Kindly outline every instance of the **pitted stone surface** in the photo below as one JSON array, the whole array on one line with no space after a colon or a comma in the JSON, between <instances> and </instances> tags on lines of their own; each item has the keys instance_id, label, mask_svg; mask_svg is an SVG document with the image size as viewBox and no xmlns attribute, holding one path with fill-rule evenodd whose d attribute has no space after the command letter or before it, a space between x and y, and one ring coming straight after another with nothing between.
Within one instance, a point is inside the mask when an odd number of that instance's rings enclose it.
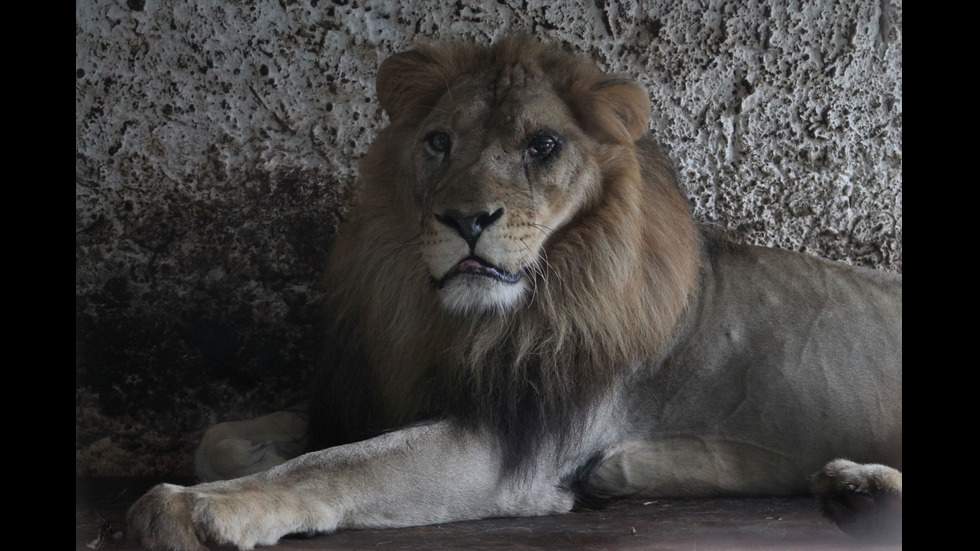
<instances>
[{"instance_id":1,"label":"pitted stone surface","mask_svg":"<svg viewBox=\"0 0 980 551\"><path fill-rule=\"evenodd\" d=\"M372 1L191 2L158 0L120 2L99 0L76 4L76 473L105 475L187 474L192 450L208 424L257 414L285 404L306 387L315 352L316 276L353 193L357 161L384 120L374 99L373 78L380 60L418 40L464 38L487 42L507 32L524 31L587 53L608 70L632 75L648 88L654 108L651 128L672 153L699 218L731 229L743 241L804 251L840 261L898 271L902 270L902 2L600 1L579 4L537 1L460 2Z\"/></svg>"}]
</instances>

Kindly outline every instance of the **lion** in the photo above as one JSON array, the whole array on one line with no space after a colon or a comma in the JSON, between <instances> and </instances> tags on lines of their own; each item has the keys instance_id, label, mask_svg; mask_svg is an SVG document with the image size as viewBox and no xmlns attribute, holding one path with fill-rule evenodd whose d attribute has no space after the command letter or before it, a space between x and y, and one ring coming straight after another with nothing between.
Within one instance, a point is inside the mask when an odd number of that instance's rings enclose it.
<instances>
[{"instance_id":1,"label":"lion","mask_svg":"<svg viewBox=\"0 0 980 551\"><path fill-rule=\"evenodd\" d=\"M488 46L460 43L422 45L384 60L377 77L378 100L389 119L362 162L357 198L330 254L323 292L328 319L324 359L308 407L211 428L197 451L198 486L157 485L128 511L129 530L149 549L204 549L204 540L251 549L293 533L327 533L342 529L400 527L480 518L555 514L622 496L747 496L815 493L827 516L858 537L901 537L902 346L902 275L851 267L798 253L740 244L696 223L671 163L648 130L652 107L644 89L627 77L602 72L591 61L528 37L512 37Z\"/></svg>"}]
</instances>

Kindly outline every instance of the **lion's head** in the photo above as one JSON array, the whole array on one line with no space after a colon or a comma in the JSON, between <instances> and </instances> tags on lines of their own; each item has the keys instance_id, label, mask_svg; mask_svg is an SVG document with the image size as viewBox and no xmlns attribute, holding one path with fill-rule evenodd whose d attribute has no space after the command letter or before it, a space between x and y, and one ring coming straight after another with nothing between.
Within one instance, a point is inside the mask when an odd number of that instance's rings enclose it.
<instances>
[{"instance_id":1,"label":"lion's head","mask_svg":"<svg viewBox=\"0 0 980 551\"><path fill-rule=\"evenodd\" d=\"M646 92L629 78L601 73L591 62L528 38L512 38L489 47L461 44L426 46L392 56L383 63L377 81L379 103L390 119L362 163L359 195L333 251L328 276L329 305L338 341L328 385L369 387L356 398L348 391L336 400L371 403L380 424L391 425L442 409L457 397L465 414L527 420L529 407L541 422L568 417L594 393L603 392L639 362L652 357L669 337L698 280L699 239L686 202L676 185L671 167L646 133L651 108ZM369 376L352 363L368 365Z\"/></svg>"},{"instance_id":2,"label":"lion's head","mask_svg":"<svg viewBox=\"0 0 980 551\"><path fill-rule=\"evenodd\" d=\"M585 68L571 62L565 54L524 41L510 41L489 50L467 47L424 48L393 56L382 65L378 80L379 101L392 120L384 138L400 141L396 159L387 159L397 171L397 180L411 196L419 233L417 245L445 309L459 315L502 313L520 306L536 284L548 279L548 247L577 214L594 207L602 192L604 143L632 144L645 132L650 106L645 92L628 79L583 74Z\"/></svg>"}]
</instances>

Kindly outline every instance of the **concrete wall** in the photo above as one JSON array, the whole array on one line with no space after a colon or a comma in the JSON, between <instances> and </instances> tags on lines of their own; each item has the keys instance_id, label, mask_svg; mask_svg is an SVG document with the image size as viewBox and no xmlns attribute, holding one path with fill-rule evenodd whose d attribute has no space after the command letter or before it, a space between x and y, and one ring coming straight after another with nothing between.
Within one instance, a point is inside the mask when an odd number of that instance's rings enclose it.
<instances>
[{"instance_id":1,"label":"concrete wall","mask_svg":"<svg viewBox=\"0 0 980 551\"><path fill-rule=\"evenodd\" d=\"M651 127L672 152L699 217L732 228L745 241L804 251L842 261L896 271L902 270L902 1L592 1L584 3L525 0L436 2L351 0L196 2L157 0L96 0L76 3L76 474L187 474L196 441L209 423L257 414L287 403L305 388L313 351L314 281L351 196L358 161L383 120L374 97L373 76L381 59L419 39L460 37L484 42L519 29L577 47L611 70L631 74L648 88L654 109Z\"/></svg>"}]
</instances>

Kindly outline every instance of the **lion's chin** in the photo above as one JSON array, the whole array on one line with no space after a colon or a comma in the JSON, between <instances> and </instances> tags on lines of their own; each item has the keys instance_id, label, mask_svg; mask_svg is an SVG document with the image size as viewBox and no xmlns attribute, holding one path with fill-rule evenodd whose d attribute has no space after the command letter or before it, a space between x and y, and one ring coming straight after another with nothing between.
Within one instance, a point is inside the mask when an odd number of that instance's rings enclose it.
<instances>
[{"instance_id":1,"label":"lion's chin","mask_svg":"<svg viewBox=\"0 0 980 551\"><path fill-rule=\"evenodd\" d=\"M442 281L439 288L439 294L443 307L454 314L469 315L484 313L503 312L511 309L517 305L523 295L525 287L523 279L518 276L511 282L481 275L465 274L458 274Z\"/></svg>"}]
</instances>

